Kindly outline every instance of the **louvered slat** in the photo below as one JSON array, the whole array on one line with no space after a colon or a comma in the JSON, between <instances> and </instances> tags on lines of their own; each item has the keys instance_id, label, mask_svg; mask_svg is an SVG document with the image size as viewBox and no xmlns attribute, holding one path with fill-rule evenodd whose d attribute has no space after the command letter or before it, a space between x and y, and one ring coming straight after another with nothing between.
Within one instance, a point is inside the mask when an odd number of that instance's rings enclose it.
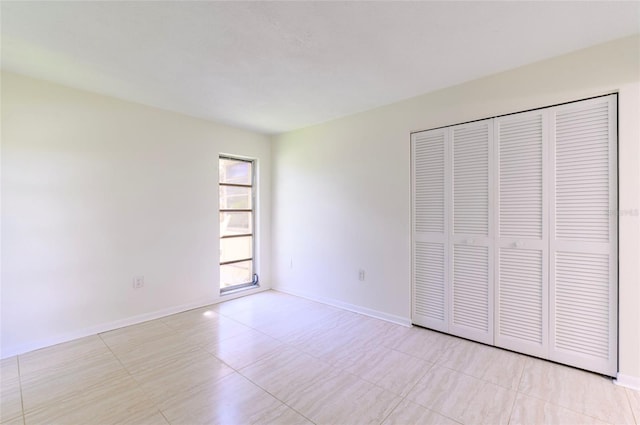
<instances>
[{"instance_id":1,"label":"louvered slat","mask_svg":"<svg viewBox=\"0 0 640 425\"><path fill-rule=\"evenodd\" d=\"M447 274L446 265L446 236L448 219L445 215L448 208L446 204L448 202L445 190L446 179L445 172L448 150L446 145L447 133L443 128L412 134L413 188L413 275L412 318L414 323L440 330L445 330L448 322L446 300L448 289L446 285Z\"/></svg>"},{"instance_id":2,"label":"louvered slat","mask_svg":"<svg viewBox=\"0 0 640 425\"><path fill-rule=\"evenodd\" d=\"M498 266L496 270L496 328L495 343L499 346L539 356L546 355L547 342L546 317L547 290L544 285L549 281L546 277L547 251L547 225L545 221L546 209L544 199L546 195L544 168L547 161L545 143L548 138L548 121L540 110L496 118L495 128L497 153L498 198L497 203L497 243L496 254ZM527 249L521 247L522 240L527 240Z\"/></svg>"},{"instance_id":3,"label":"louvered slat","mask_svg":"<svg viewBox=\"0 0 640 425\"><path fill-rule=\"evenodd\" d=\"M608 359L609 353L609 257L605 254L572 253L568 252L557 252L555 264L556 273L555 281L556 289L555 293L556 317L555 331L556 336L554 345L558 348L601 358ZM588 273L576 273L582 269L591 271Z\"/></svg>"},{"instance_id":4,"label":"louvered slat","mask_svg":"<svg viewBox=\"0 0 640 425\"><path fill-rule=\"evenodd\" d=\"M444 232L444 209L445 205L444 182L445 176L444 147L444 132L424 132L417 135L414 142L414 175L415 182L414 205L414 214L415 232Z\"/></svg>"},{"instance_id":5,"label":"louvered slat","mask_svg":"<svg viewBox=\"0 0 640 425\"><path fill-rule=\"evenodd\" d=\"M552 172L552 211L550 305L550 359L613 376L617 370L616 357L616 292L617 272L615 216L610 215L610 211L616 208L616 164L615 95L556 107L553 112L554 122L551 145L555 166Z\"/></svg>"},{"instance_id":6,"label":"louvered slat","mask_svg":"<svg viewBox=\"0 0 640 425\"><path fill-rule=\"evenodd\" d=\"M458 326L463 326L485 332L488 332L489 302L489 283L488 278L489 264L488 247L476 246L454 245L453 275L453 323Z\"/></svg>"},{"instance_id":7,"label":"louvered slat","mask_svg":"<svg viewBox=\"0 0 640 425\"><path fill-rule=\"evenodd\" d=\"M417 242L414 249L414 271L415 275L414 280L414 314L442 321L445 314L445 294L444 267L445 262L444 245L435 243Z\"/></svg>"},{"instance_id":8,"label":"louvered slat","mask_svg":"<svg viewBox=\"0 0 640 425\"><path fill-rule=\"evenodd\" d=\"M609 115L608 102L604 101L597 105L588 105L583 109L560 111L556 114L555 147L555 198L555 232L558 239L606 242L609 238L609 178L610 174L609 163Z\"/></svg>"},{"instance_id":9,"label":"louvered slat","mask_svg":"<svg viewBox=\"0 0 640 425\"><path fill-rule=\"evenodd\" d=\"M542 114L522 118L516 117L504 122L500 122L498 134L499 140L499 226L500 236L542 238L542 198L543 194L542 165L543 158L542 135L543 129Z\"/></svg>"},{"instance_id":10,"label":"louvered slat","mask_svg":"<svg viewBox=\"0 0 640 425\"><path fill-rule=\"evenodd\" d=\"M542 345L543 341L543 320L542 316L543 308L542 302L543 298L543 278L542 255L541 251L517 249L501 248L499 259L499 268L498 307L500 320L498 326L498 331L500 335L531 342Z\"/></svg>"},{"instance_id":11,"label":"louvered slat","mask_svg":"<svg viewBox=\"0 0 640 425\"><path fill-rule=\"evenodd\" d=\"M489 141L488 126L484 124L476 126L464 126L453 129L453 234L488 235L489 177Z\"/></svg>"}]
</instances>

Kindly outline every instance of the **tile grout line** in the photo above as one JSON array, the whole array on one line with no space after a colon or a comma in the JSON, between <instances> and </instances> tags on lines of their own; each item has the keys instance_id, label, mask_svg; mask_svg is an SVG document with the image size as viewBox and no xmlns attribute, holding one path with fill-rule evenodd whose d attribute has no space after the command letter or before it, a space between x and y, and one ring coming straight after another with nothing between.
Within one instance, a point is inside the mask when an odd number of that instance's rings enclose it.
<instances>
[{"instance_id":1,"label":"tile grout line","mask_svg":"<svg viewBox=\"0 0 640 425\"><path fill-rule=\"evenodd\" d=\"M594 419L601 422L606 423L606 420L600 418L574 409L570 407L554 402L556 401L546 399L533 394L529 394L522 391L520 387L524 378L524 372L527 366L525 363L525 367L522 370L522 374L520 377L520 382L518 383L517 394L522 394L523 396L531 398L542 401L542 402L551 404L553 406L561 408L577 414L583 416ZM537 359L527 356L526 362L529 363L532 361L539 360L543 362L547 362L547 360L541 359ZM631 410L631 414L633 418L633 410L630 405L629 407ZM561 365L557 365L561 367L566 367ZM585 373L591 373L590 371ZM612 381L610 384L613 385ZM625 393L626 396L626 390Z\"/></svg>"},{"instance_id":2,"label":"tile grout line","mask_svg":"<svg viewBox=\"0 0 640 425\"><path fill-rule=\"evenodd\" d=\"M216 379L212 382L217 382L232 374L234 371L244 377L239 371L207 349L204 344L199 343L194 343L195 347L218 361L233 371L233 372ZM216 312L216 314L234 322L240 325L245 326L249 329L254 330L254 328L219 312ZM182 331L161 320L163 324L172 331L174 335L182 336ZM136 382L142 391L147 394L138 382L120 360L114 352L113 354L120 362L127 372ZM171 425L171 423L165 415L165 412L152 400L150 400L158 409L161 415L169 425ZM241 335L242 333L230 336L222 339L218 342L227 341ZM214 304L202 307L203 308L208 308ZM182 353L178 355L183 355L186 353ZM105 345L109 345L105 341ZM280 401L277 397L276 400Z\"/></svg>"},{"instance_id":3,"label":"tile grout line","mask_svg":"<svg viewBox=\"0 0 640 425\"><path fill-rule=\"evenodd\" d=\"M315 423L292 407L271 393L267 390L251 380L251 379L243 374L240 370L248 367L253 364L258 362L258 360L242 367L238 369L234 367L204 348L202 348L203 351L223 364L233 371L232 373L223 376L214 380L213 382L217 382L235 373L236 373L243 378L272 397L279 402L299 414L303 417L308 420L315 425ZM259 358L261 359L271 354L267 354ZM164 415L161 409L159 407L159 411ZM165 418L169 424L171 424L166 418Z\"/></svg>"},{"instance_id":4,"label":"tile grout line","mask_svg":"<svg viewBox=\"0 0 640 425\"><path fill-rule=\"evenodd\" d=\"M24 425L26 422L25 415L24 400L22 386L22 377L20 365L20 355L16 356L16 361L18 372L18 382L20 395L21 409L21 413Z\"/></svg>"},{"instance_id":5,"label":"tile grout line","mask_svg":"<svg viewBox=\"0 0 640 425\"><path fill-rule=\"evenodd\" d=\"M118 362L126 373L132 379L136 386L148 401L152 403L160 414L163 417L167 424L171 425L171 422L166 417L163 412L154 400L152 400L135 377L131 373L112 349L104 340L101 333L97 334L97 335L105 346ZM162 323L166 326L175 333L175 330L164 323Z\"/></svg>"},{"instance_id":6,"label":"tile grout line","mask_svg":"<svg viewBox=\"0 0 640 425\"><path fill-rule=\"evenodd\" d=\"M633 417L636 424L636 425L640 424L640 417L637 416L633 407L632 402L631 404L630 390L624 387L624 391L631 411L632 418Z\"/></svg>"},{"instance_id":7,"label":"tile grout line","mask_svg":"<svg viewBox=\"0 0 640 425\"><path fill-rule=\"evenodd\" d=\"M422 379L430 372L437 367L453 371L453 372L460 373L457 371L443 366L436 362L428 362L432 364L415 383L403 398L403 401L406 400L409 395ZM431 412L433 412L454 422L463 425L460 421L448 415L443 412L435 410L429 407L425 406L418 402L409 399L408 401L415 404ZM477 379L479 378L471 377ZM427 360L422 359L423 361ZM389 415L388 414L387 419Z\"/></svg>"},{"instance_id":8,"label":"tile grout line","mask_svg":"<svg viewBox=\"0 0 640 425\"><path fill-rule=\"evenodd\" d=\"M388 414L384 417L380 423L381 424L383 424L395 411L407 398L408 396L411 392L416 386L420 380L424 378L429 371L434 367L435 363L432 363L430 367L425 370L425 371L408 390L404 396L402 396L400 400ZM390 348L385 346L385 348L389 349ZM411 402L411 400L408 401Z\"/></svg>"},{"instance_id":9,"label":"tile grout line","mask_svg":"<svg viewBox=\"0 0 640 425\"><path fill-rule=\"evenodd\" d=\"M535 395L528 394L520 390L520 387L524 378L524 372L526 368L526 363L525 363L521 373L518 385L515 390L516 394L521 394L527 397L533 398L580 415L595 419L602 422L606 422L606 420L598 417L555 402L555 401L539 397ZM513 391L514 390L486 380L452 368L440 366L444 368L469 377L493 384L501 388ZM525 354L521 354L525 357L526 362L529 362L533 360L539 360L545 362L547 360L534 358ZM511 410L509 419L511 419L515 405L515 399ZM469 342L477 344L474 340ZM631 408L632 417L634 417L632 409ZM592 372L585 371L585 373L590 373ZM606 379L600 376L599 376L599 378Z\"/></svg>"},{"instance_id":10,"label":"tile grout line","mask_svg":"<svg viewBox=\"0 0 640 425\"><path fill-rule=\"evenodd\" d=\"M310 356L326 364L330 367L355 376L357 378L386 391L392 392L366 379L360 377L342 368L338 367L315 354L299 348L281 339L268 334L250 325L238 322L260 333L279 341L288 347L295 350ZM406 398L413 388L417 385L419 380L423 378L427 373L439 364L438 362L439 358L435 361L431 361L424 358L413 355L383 344L383 347L409 356L431 364L416 382L409 390L405 396L400 398L399 402L394 407L383 419L381 423L385 421ZM254 384L265 391L284 404L291 408L298 413L300 413L283 401L276 397L265 389L255 383L250 379L244 375L239 370L233 369ZM453 421L460 424L460 422L455 419L450 417L442 413L418 404L422 407L432 412L436 413ZM450 370L457 372L475 379L482 380L482 379L451 369ZM329 331L336 328L338 326L333 326L326 329L322 329L321 332ZM235 320L231 317L225 315L225 317ZM365 316L358 313L354 313L360 316ZM247 365L242 368L250 366L251 365ZM224 315L222 312L218 314ZM331 318L330 314L327 318ZM258 362L256 361L251 364ZM303 414L302 416L306 418Z\"/></svg>"},{"instance_id":11,"label":"tile grout line","mask_svg":"<svg viewBox=\"0 0 640 425\"><path fill-rule=\"evenodd\" d=\"M282 339L269 334L253 326L239 321L219 311L218 314L232 320L274 340L277 341L288 348L310 356L324 363L329 367L348 373L370 384L387 391L389 391L373 383L336 366L313 354L299 348ZM270 353L264 355L252 362L238 369L233 367L217 357L208 350L203 349L208 353L218 359L252 384L264 391L275 399L295 412L310 422L316 424L312 420L261 386L256 383L240 371L244 369L258 362L272 354ZM404 396L393 408L388 415L384 417L381 423L395 410L395 408L404 400ZM321 332L328 331L337 327L336 325L323 329L317 329ZM323 319L331 318L332 314L329 315ZM297 332L303 329L292 331Z\"/></svg>"},{"instance_id":12,"label":"tile grout line","mask_svg":"<svg viewBox=\"0 0 640 425\"><path fill-rule=\"evenodd\" d=\"M360 377L342 368L340 368L331 363L326 362L324 359L297 347L281 339L268 334L252 326L247 325L252 329L277 341L278 341L287 347L308 355L324 363L329 367L338 371L350 374L359 379L383 390L388 391L393 394L394 393L370 381ZM291 409L312 423L316 423L288 404L271 393L266 389L256 383L248 377L243 374L239 369L232 368L238 373L254 385L266 392L284 405ZM406 398L406 394L404 397L400 397L400 399L380 422L381 425L402 402ZM250 364L244 366L240 369L243 369L256 363L269 355L265 355ZM322 332L331 330L336 328L338 326L333 326L326 329L321 329ZM424 372L423 377L434 366L433 362L430 367ZM390 348L385 346L385 348Z\"/></svg>"},{"instance_id":13,"label":"tile grout line","mask_svg":"<svg viewBox=\"0 0 640 425\"><path fill-rule=\"evenodd\" d=\"M265 354L258 359L238 369L237 369L228 364L207 350L203 348L205 352L209 353L211 355L233 370L236 373L261 390L268 394L283 405L295 412L313 424L316 425L316 423L306 416L258 384L242 373L241 370L249 367L274 353ZM303 351L297 349L286 342L265 333L260 330L249 325L247 325L221 313L218 313L257 332L273 339L290 348L294 348L298 351Z\"/></svg>"},{"instance_id":14,"label":"tile grout line","mask_svg":"<svg viewBox=\"0 0 640 425\"><path fill-rule=\"evenodd\" d=\"M401 396L399 400L389 411L389 413L384 416L379 423L381 425L387 420L400 405L406 398L406 396L402 397ZM382 387L377 387L380 388Z\"/></svg>"},{"instance_id":15,"label":"tile grout line","mask_svg":"<svg viewBox=\"0 0 640 425\"><path fill-rule=\"evenodd\" d=\"M265 388L255 382L247 376L240 371L249 367L258 362L259 360L256 361L237 369L226 363L223 360L219 359L221 361L233 370L236 373L249 382L266 393L282 404L295 412L310 422L315 425L316 423L306 416L273 394ZM261 360L272 354L261 356Z\"/></svg>"},{"instance_id":16,"label":"tile grout line","mask_svg":"<svg viewBox=\"0 0 640 425\"><path fill-rule=\"evenodd\" d=\"M255 386L263 391L268 394L283 405L295 412L307 420L311 423L315 425L316 423L293 407L288 404L284 401L277 397L266 389L261 386L243 374L238 370L234 369L234 371Z\"/></svg>"},{"instance_id":17,"label":"tile grout line","mask_svg":"<svg viewBox=\"0 0 640 425\"><path fill-rule=\"evenodd\" d=\"M307 355L324 364L329 368L333 369L337 373L345 373L371 385L398 396L401 397L400 402L405 398L367 379L361 377L345 369L328 362L324 359L297 347L284 341L281 341L283 345L287 346L288 349L294 350L302 354ZM264 358L271 354L262 356L259 360L254 361L250 364L244 366L236 371L241 375L271 395L279 401L286 405L313 423L312 421L294 408L290 406L284 401L280 399L261 386L252 381L249 377L245 376L240 370L249 367L258 362L263 358ZM399 402L385 418L388 417L399 404Z\"/></svg>"},{"instance_id":18,"label":"tile grout line","mask_svg":"<svg viewBox=\"0 0 640 425\"><path fill-rule=\"evenodd\" d=\"M520 377L518 381L518 384L515 389L515 393L514 400L511 407L508 420L508 424L511 424L513 414L514 410L518 397L520 393L520 387L524 378L525 370L529 361L529 357L524 359L524 364L520 373Z\"/></svg>"},{"instance_id":19,"label":"tile grout line","mask_svg":"<svg viewBox=\"0 0 640 425\"><path fill-rule=\"evenodd\" d=\"M502 389L510 391L517 392L517 388L515 389L490 381L484 378L473 375L467 372L456 369L452 367L446 366L440 362L440 357L436 362L432 362L434 366L438 366L444 369L446 369L465 376L493 385ZM423 359L425 361L431 361Z\"/></svg>"}]
</instances>

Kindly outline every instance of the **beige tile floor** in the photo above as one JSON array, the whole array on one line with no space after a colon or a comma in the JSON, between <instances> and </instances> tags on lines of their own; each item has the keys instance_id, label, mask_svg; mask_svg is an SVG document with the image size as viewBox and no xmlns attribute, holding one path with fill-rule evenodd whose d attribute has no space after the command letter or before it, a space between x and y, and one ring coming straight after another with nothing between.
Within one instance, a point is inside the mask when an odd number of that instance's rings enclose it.
<instances>
[{"instance_id":1,"label":"beige tile floor","mask_svg":"<svg viewBox=\"0 0 640 425\"><path fill-rule=\"evenodd\" d=\"M2 360L1 424L101 424L458 424L603 424L640 424L640 393L614 385L610 380L597 375L418 328L407 328L270 290L263 293L155 320Z\"/></svg>"}]
</instances>

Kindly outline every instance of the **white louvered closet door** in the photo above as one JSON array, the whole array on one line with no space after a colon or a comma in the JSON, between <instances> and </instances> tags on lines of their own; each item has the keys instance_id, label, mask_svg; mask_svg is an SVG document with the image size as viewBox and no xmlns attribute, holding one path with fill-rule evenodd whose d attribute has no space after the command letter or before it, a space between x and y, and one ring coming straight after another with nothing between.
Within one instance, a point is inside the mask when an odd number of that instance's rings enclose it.
<instances>
[{"instance_id":1,"label":"white louvered closet door","mask_svg":"<svg viewBox=\"0 0 640 425\"><path fill-rule=\"evenodd\" d=\"M455 126L450 128L452 196L451 224L449 228L449 268L451 276L450 313L449 333L489 344L493 344L493 279L492 206L493 199L492 170L493 161L492 136L493 130L492 119Z\"/></svg>"},{"instance_id":2,"label":"white louvered closet door","mask_svg":"<svg viewBox=\"0 0 640 425\"><path fill-rule=\"evenodd\" d=\"M447 165L447 137L448 133L446 129L437 129L413 134L412 138L413 210L413 268L412 321L417 324L441 331L448 331L447 302L449 289L447 284L448 276L446 257L448 217L447 194L448 179L446 171Z\"/></svg>"},{"instance_id":3,"label":"white louvered closet door","mask_svg":"<svg viewBox=\"0 0 640 425\"><path fill-rule=\"evenodd\" d=\"M495 287L495 344L501 347L541 357L548 356L548 202L546 165L548 156L548 113L539 110L496 118L494 124L494 135L496 142L496 231L497 235L495 257L496 266Z\"/></svg>"},{"instance_id":4,"label":"white louvered closet door","mask_svg":"<svg viewBox=\"0 0 640 425\"><path fill-rule=\"evenodd\" d=\"M617 149L616 94L551 108L551 186L550 303L550 359L612 376L617 373Z\"/></svg>"}]
</instances>

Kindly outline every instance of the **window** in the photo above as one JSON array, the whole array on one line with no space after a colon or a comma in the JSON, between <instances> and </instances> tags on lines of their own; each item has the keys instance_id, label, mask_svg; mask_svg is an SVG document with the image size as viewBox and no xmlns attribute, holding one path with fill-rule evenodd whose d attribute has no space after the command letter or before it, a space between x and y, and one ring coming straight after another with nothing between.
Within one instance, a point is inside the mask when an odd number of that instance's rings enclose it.
<instances>
[{"instance_id":1,"label":"window","mask_svg":"<svg viewBox=\"0 0 640 425\"><path fill-rule=\"evenodd\" d=\"M219 161L219 210L220 232L220 287L221 293L246 287L258 285L258 278L255 272L255 188L254 181L255 163L249 160L220 156Z\"/></svg>"}]
</instances>

